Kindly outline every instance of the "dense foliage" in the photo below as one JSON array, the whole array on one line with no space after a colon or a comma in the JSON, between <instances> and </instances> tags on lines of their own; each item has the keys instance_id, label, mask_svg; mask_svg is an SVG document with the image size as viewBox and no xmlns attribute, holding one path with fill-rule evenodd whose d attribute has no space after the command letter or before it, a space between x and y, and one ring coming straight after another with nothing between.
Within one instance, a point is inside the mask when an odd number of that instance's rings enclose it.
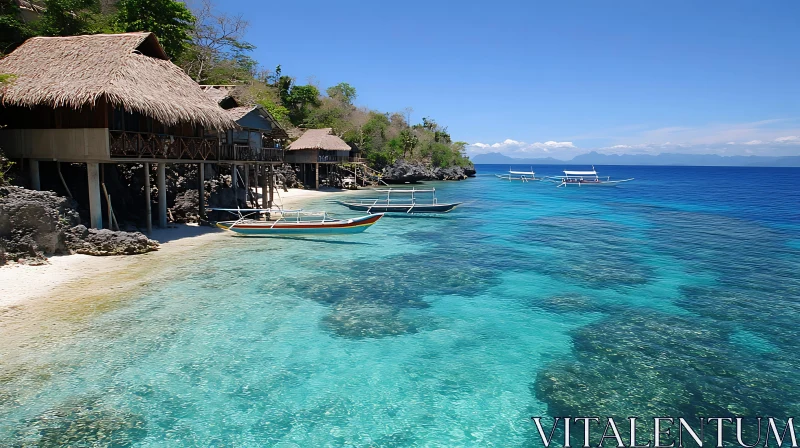
<instances>
[{"instance_id":1,"label":"dense foliage","mask_svg":"<svg viewBox=\"0 0 800 448\"><path fill-rule=\"evenodd\" d=\"M355 87L345 82L321 90L315 83L300 84L292 77L283 74L279 65L274 71L262 70L251 54L254 46L243 39L249 24L243 17L217 13L211 0L198 0L190 11L183 2L172 0L39 0L33 2L39 8L38 19L26 23L17 2L13 0L0 0L0 52L9 52L29 37L38 35L57 36L138 31L152 31L156 34L168 55L196 81L201 84L240 85L235 94L241 103L262 105L287 128L332 128L336 134L362 151L362 155L378 168L401 159L428 163L434 166L471 166L464 153L465 142L453 142L446 127L427 117L417 124L409 123L411 109L394 113L386 113L356 106L357 92Z\"/></svg>"}]
</instances>

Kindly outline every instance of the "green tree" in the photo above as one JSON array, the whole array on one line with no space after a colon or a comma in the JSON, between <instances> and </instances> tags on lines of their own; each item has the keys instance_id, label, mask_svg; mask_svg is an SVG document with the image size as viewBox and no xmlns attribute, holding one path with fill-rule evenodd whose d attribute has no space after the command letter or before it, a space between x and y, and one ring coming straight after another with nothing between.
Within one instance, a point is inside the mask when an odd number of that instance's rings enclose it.
<instances>
[{"instance_id":1,"label":"green tree","mask_svg":"<svg viewBox=\"0 0 800 448\"><path fill-rule=\"evenodd\" d=\"M35 34L49 36L65 36L89 34L99 31L98 23L101 23L100 6L98 0L44 0L45 8L38 21L33 24Z\"/></svg>"},{"instance_id":2,"label":"green tree","mask_svg":"<svg viewBox=\"0 0 800 448\"><path fill-rule=\"evenodd\" d=\"M118 12L115 19L115 23L118 29L125 32L148 31L155 33L169 57L175 59L181 56L190 44L190 34L195 22L195 18L188 8L181 2L173 0L121 0L118 5Z\"/></svg>"},{"instance_id":3,"label":"green tree","mask_svg":"<svg viewBox=\"0 0 800 448\"><path fill-rule=\"evenodd\" d=\"M258 64L249 54L256 47L242 39L250 24L240 15L234 16L218 13L210 0L203 0L192 11L194 19L190 32L191 42L176 63L196 81L202 84L241 84L252 82L257 75Z\"/></svg>"},{"instance_id":4,"label":"green tree","mask_svg":"<svg viewBox=\"0 0 800 448\"><path fill-rule=\"evenodd\" d=\"M417 135L412 131L408 129L403 129L400 133L399 139L400 139L402 146L402 155L404 159L409 155L413 155L414 150L419 143L419 139Z\"/></svg>"},{"instance_id":5,"label":"green tree","mask_svg":"<svg viewBox=\"0 0 800 448\"><path fill-rule=\"evenodd\" d=\"M290 112L290 117L293 124L298 125L304 125L309 114L311 108L319 107L321 104L319 97L320 93L317 87L313 85L294 85L286 96L284 104Z\"/></svg>"},{"instance_id":6,"label":"green tree","mask_svg":"<svg viewBox=\"0 0 800 448\"><path fill-rule=\"evenodd\" d=\"M334 86L330 87L326 90L327 95L331 98L342 102L347 105L352 105L354 100L357 96L356 89L345 81Z\"/></svg>"},{"instance_id":7,"label":"green tree","mask_svg":"<svg viewBox=\"0 0 800 448\"><path fill-rule=\"evenodd\" d=\"M0 54L8 53L33 34L29 26L21 20L21 11L16 0L0 0Z\"/></svg>"}]
</instances>

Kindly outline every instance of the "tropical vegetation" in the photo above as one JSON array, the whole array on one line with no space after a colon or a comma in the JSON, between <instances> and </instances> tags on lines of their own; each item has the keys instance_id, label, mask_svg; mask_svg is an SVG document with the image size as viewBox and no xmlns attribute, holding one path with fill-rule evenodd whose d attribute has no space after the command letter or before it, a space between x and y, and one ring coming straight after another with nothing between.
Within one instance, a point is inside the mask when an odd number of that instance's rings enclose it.
<instances>
[{"instance_id":1,"label":"tropical vegetation","mask_svg":"<svg viewBox=\"0 0 800 448\"><path fill-rule=\"evenodd\" d=\"M334 133L359 149L373 166L382 167L400 159L423 162L437 167L452 166L472 166L464 151L466 143L453 141L446 127L427 117L415 125L409 122L411 107L399 112L388 113L356 105L357 89L345 81L324 89L312 82L302 85L293 77L283 73L279 64L274 70L266 70L251 56L255 47L243 39L250 24L242 17L218 13L211 0L202 0L188 8L185 3L174 0L37 0L32 1L38 12L35 20L25 21L17 0L0 0L0 53L8 53L31 36L59 36L151 30L157 35L169 57L200 84L243 85L235 92L240 102L262 105L287 128L332 128Z\"/></svg>"}]
</instances>

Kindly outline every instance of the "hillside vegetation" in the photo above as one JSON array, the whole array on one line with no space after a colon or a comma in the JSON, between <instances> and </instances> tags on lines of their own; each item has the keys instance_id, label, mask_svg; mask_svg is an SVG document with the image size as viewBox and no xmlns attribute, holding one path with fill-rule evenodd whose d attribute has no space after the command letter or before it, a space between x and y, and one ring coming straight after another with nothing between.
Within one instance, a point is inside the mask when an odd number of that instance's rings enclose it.
<instances>
[{"instance_id":1,"label":"hillside vegetation","mask_svg":"<svg viewBox=\"0 0 800 448\"><path fill-rule=\"evenodd\" d=\"M396 112L379 111L356 105L357 89L346 82L325 88L313 83L299 84L293 76L282 73L280 64L273 70L267 70L251 56L255 46L243 40L249 24L242 16L232 16L218 13L210 0L202 0L190 6L175 0L34 0L31 8L21 9L16 0L0 0L0 53L8 53L30 37L147 31L154 32L173 61L200 84L218 84L243 86L234 92L240 102L262 105L287 128L332 128L335 134L359 148L366 159L378 169L402 159L440 167L456 166L471 167L471 163L464 153L465 142L453 141L446 127L427 117L417 124L408 123L411 108Z\"/></svg>"}]
</instances>

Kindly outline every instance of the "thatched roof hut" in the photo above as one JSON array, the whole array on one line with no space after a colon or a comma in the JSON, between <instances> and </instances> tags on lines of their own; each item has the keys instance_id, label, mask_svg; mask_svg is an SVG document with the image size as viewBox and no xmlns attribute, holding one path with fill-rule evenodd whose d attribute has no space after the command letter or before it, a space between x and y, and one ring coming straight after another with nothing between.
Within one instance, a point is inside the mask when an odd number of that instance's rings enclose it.
<instances>
[{"instance_id":1,"label":"thatched roof hut","mask_svg":"<svg viewBox=\"0 0 800 448\"><path fill-rule=\"evenodd\" d=\"M28 40L0 62L0 73L14 75L14 81L0 92L3 104L28 107L42 106L80 109L87 106L94 107L100 101L151 117L168 126L187 123L213 129L228 129L237 127L234 121L188 76L169 60L154 34L147 32L90 35L67 37L35 37Z\"/></svg>"},{"instance_id":2,"label":"thatched roof hut","mask_svg":"<svg viewBox=\"0 0 800 448\"><path fill-rule=\"evenodd\" d=\"M288 150L297 150L312 149L338 151L350 151L350 146L340 138L332 134L332 128L325 128L321 129L312 129L305 131L301 137L289 145Z\"/></svg>"}]
</instances>

